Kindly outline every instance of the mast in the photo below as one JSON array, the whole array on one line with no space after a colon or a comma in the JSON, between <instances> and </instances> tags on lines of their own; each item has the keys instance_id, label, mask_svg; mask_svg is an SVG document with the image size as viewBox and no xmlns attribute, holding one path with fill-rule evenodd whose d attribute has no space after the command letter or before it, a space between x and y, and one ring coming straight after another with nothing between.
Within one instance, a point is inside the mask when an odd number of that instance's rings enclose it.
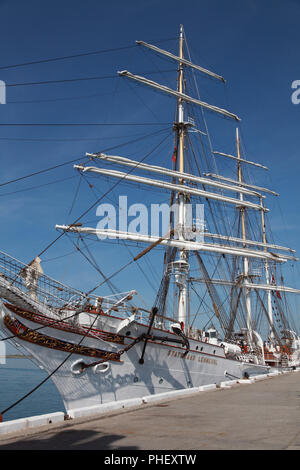
<instances>
[{"instance_id":1,"label":"mast","mask_svg":"<svg viewBox=\"0 0 300 470\"><path fill-rule=\"evenodd\" d=\"M184 171L184 131L183 126L184 122L183 115L184 110L183 107L183 102L182 98L178 98L178 118L179 140L179 171L183 173ZM179 93L183 93L183 63L181 62L179 63L178 78L178 89ZM180 59L183 58L183 28L181 24L180 28L179 45L179 55Z\"/></svg>"},{"instance_id":2,"label":"mast","mask_svg":"<svg viewBox=\"0 0 300 470\"><path fill-rule=\"evenodd\" d=\"M270 338L274 340L274 335L273 330L274 330L272 306L272 292L270 289L267 293L267 310L269 319L270 327ZM263 242L265 245L267 241L266 236L265 222L264 213L265 212L261 211L262 235L263 233ZM265 261L265 272L266 282L268 286L270 284L270 280L269 265L267 258ZM267 250L266 246L265 248L264 247L265 251Z\"/></svg>"},{"instance_id":3,"label":"mast","mask_svg":"<svg viewBox=\"0 0 300 470\"><path fill-rule=\"evenodd\" d=\"M189 268L188 261L188 252L184 249L179 250L179 260L175 262L175 278L178 288L178 305L177 320L185 326L187 310L187 276ZM178 97L178 116L177 129L179 144L179 172L184 174L184 136L185 132L184 113L184 107L182 98ZM178 199L178 218L179 240L184 240L185 216L185 206L186 196L184 193L178 192L177 201ZM178 92L182 94L183 92L183 64L180 60L179 64L178 77ZM183 59L183 25L180 26L179 43L179 58ZM179 179L179 184L183 184L183 180Z\"/></svg>"},{"instance_id":4,"label":"mast","mask_svg":"<svg viewBox=\"0 0 300 470\"><path fill-rule=\"evenodd\" d=\"M250 297L251 291L249 287L246 287L245 290L246 316L246 321L249 338L250 345L252 345L252 336L251 313L251 299ZM236 128L236 141L238 164L238 179L239 183L242 183L242 174L240 148L240 142L238 128ZM246 210L244 205L241 205L240 209L241 215L242 235L242 239L246 242L246 227L245 223L246 215L245 210ZM249 261L247 255L243 259L243 273L244 281L247 280L248 282L249 270ZM240 200L243 201L243 195L240 191ZM246 247L246 243L242 246L245 248Z\"/></svg>"}]
</instances>

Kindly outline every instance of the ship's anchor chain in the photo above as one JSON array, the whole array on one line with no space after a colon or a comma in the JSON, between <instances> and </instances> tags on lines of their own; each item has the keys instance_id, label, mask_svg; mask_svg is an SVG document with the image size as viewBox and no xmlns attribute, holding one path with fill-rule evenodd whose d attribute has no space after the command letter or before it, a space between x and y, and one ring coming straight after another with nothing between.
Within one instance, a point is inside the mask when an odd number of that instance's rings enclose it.
<instances>
[{"instance_id":1,"label":"ship's anchor chain","mask_svg":"<svg viewBox=\"0 0 300 470\"><path fill-rule=\"evenodd\" d=\"M167 337L163 337L150 334L156 314L158 310L155 306L152 310L150 321L147 333L143 333L139 336L133 340L133 342L128 345L117 353L115 352L107 353L105 359L87 364L85 363L81 363L80 373L87 369L104 363L111 360L114 361L119 360L122 355L127 352L137 344L142 341L144 341L144 345L141 357L139 361L140 365L144 363L144 356L148 340L152 341L171 342L182 344L186 347L186 351L182 355L183 359L187 355L190 349L189 342L183 333L179 335L183 338L181 339Z\"/></svg>"}]
</instances>

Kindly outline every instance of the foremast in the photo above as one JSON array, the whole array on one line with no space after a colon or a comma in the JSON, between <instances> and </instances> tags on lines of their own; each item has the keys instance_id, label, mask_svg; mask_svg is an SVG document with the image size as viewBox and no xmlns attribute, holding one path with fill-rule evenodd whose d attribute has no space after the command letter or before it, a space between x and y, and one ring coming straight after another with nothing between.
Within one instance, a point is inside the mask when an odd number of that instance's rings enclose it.
<instances>
[{"instance_id":1,"label":"foremast","mask_svg":"<svg viewBox=\"0 0 300 470\"><path fill-rule=\"evenodd\" d=\"M187 305L187 277L189 269L188 258L188 251L184 249L180 249L179 254L179 259L173 263L176 273L175 277L178 290L178 302L177 319L183 327L186 323ZM182 98L178 97L178 108L177 115L178 121L174 127L177 135L179 146L179 172L184 174L184 140L186 125L184 121L184 106ZM179 192L177 193L178 209L178 236L179 240L184 241L185 225L185 214L186 194ZM179 61L178 78L178 91L181 95L183 92L183 62ZM183 60L183 25L180 26L179 43L179 58ZM183 180L179 178L179 184L183 184Z\"/></svg>"}]
</instances>

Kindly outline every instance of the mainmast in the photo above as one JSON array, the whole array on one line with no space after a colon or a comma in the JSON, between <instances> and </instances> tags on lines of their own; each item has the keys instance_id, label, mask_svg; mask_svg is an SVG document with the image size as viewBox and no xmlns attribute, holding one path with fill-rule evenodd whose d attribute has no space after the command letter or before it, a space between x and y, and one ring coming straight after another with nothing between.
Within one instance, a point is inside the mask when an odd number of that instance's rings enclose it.
<instances>
[{"instance_id":1,"label":"mainmast","mask_svg":"<svg viewBox=\"0 0 300 470\"><path fill-rule=\"evenodd\" d=\"M182 248L179 252L179 259L172 264L175 272L175 278L178 289L178 305L177 320L185 325L187 310L187 276L189 268L188 259L188 251ZM184 174L184 139L185 133L184 110L183 100L180 96L178 99L178 121L175 126L176 131L178 135L179 147L179 172ZM178 239L184 241L185 217L185 207L186 197L185 193L177 192L178 210ZM181 95L183 92L183 64L180 60L179 64L178 75L178 91ZM183 25L180 26L179 45L179 58L183 60ZM179 184L183 184L183 180L179 179Z\"/></svg>"},{"instance_id":2,"label":"mainmast","mask_svg":"<svg viewBox=\"0 0 300 470\"><path fill-rule=\"evenodd\" d=\"M268 292L267 290L267 310L269 319L270 327L270 336L273 340L274 339L273 326L273 322L272 301L272 293L270 289ZM263 243L265 244L267 243L266 234L265 220L264 213L265 212L261 211L262 235L263 233ZM269 285L270 283L270 278L269 265L268 260L265 260L265 270L266 284ZM265 246L265 251L267 250Z\"/></svg>"}]
</instances>

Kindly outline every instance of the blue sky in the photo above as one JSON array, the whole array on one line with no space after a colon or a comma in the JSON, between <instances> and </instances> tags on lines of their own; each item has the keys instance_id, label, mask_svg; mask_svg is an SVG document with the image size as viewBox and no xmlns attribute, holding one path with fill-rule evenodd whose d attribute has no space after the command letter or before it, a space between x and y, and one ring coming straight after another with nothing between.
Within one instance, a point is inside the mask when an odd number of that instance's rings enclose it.
<instances>
[{"instance_id":1,"label":"blue sky","mask_svg":"<svg viewBox=\"0 0 300 470\"><path fill-rule=\"evenodd\" d=\"M43 59L134 45L136 39L143 39L176 52L179 24L183 24L194 61L223 75L227 81L226 87L213 84L203 77L201 95L205 100L230 109L242 118L241 126L243 141L249 159L263 163L271 169L268 173L257 172L257 183L273 188L280 193L280 200L268 197L267 205L272 210L269 216L276 242L296 249L300 253L299 229L300 225L299 206L299 132L300 106L291 102L292 82L300 78L299 48L300 40L299 20L300 2L295 0L214 0L112 1L21 1L0 1L1 28L0 33L0 67ZM145 128L107 127L77 127L1 126L6 123L35 123L158 122L171 123L173 118L172 109L173 101L151 92L140 94L118 79L98 80L41 85L21 86L22 83L113 75L119 70L127 69L136 72L176 69L172 63L158 59L133 48L104 54L14 68L0 69L0 77L7 85L7 104L0 107L0 183L70 160L83 157L86 152L99 151L159 129L163 126ZM78 183L78 177L71 165L21 182L0 187L0 249L27 263L56 237L55 224L70 221L94 201L94 194L81 188L74 212L69 213ZM82 277L77 255L44 264L45 271L67 283L88 288L99 281L88 267ZM105 246L97 259L107 275L128 260L128 251L116 260L114 250ZM73 250L69 240L62 240L43 257L46 261ZM136 157L151 148L161 137L135 144ZM215 133L215 141L229 153L231 136ZM69 179L31 191L15 192L65 178ZM299 286L299 267L289 278L289 285ZM167 156L173 152L171 136L164 148ZM171 73L166 72L163 76L170 85L176 85ZM134 288L128 275L125 288ZM96 220L94 211L89 220ZM147 97L150 105L144 106ZM127 146L122 154L126 156Z\"/></svg>"}]
</instances>

